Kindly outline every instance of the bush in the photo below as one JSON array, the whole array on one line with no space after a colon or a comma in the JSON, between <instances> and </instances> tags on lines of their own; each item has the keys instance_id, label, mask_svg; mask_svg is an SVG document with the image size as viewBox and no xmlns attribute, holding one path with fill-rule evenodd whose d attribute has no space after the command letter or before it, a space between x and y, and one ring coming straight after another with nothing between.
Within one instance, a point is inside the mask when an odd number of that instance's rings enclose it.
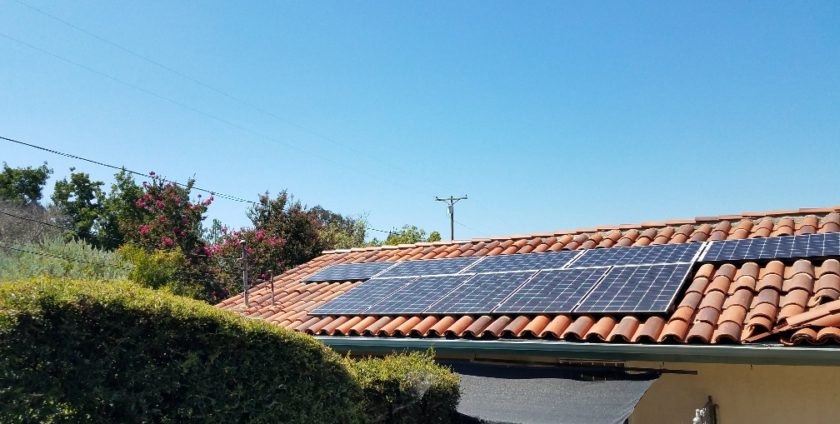
<instances>
[{"instance_id":1,"label":"bush","mask_svg":"<svg viewBox=\"0 0 840 424\"><path fill-rule=\"evenodd\" d=\"M456 422L456 408L460 397L458 377L446 368L435 363L431 354L415 353L381 358L370 358L353 361L348 360L348 366L363 389L364 397L363 407L369 422L406 423L445 423Z\"/></svg>"},{"instance_id":2,"label":"bush","mask_svg":"<svg viewBox=\"0 0 840 424\"><path fill-rule=\"evenodd\" d=\"M82 241L64 241L59 238L52 238L39 243L27 243L14 246L22 251L3 249L0 253L0 280L16 280L42 276L53 277L63 277L77 279L88 279L111 280L124 279L128 273L128 266L113 253L97 249Z\"/></svg>"},{"instance_id":3,"label":"bush","mask_svg":"<svg viewBox=\"0 0 840 424\"><path fill-rule=\"evenodd\" d=\"M360 411L360 390L339 356L315 340L258 320L250 320L195 301L121 282L108 283L41 279L28 281L0 283L0 422L275 422L296 423L325 422L348 423L364 421Z\"/></svg>"},{"instance_id":4,"label":"bush","mask_svg":"<svg viewBox=\"0 0 840 424\"><path fill-rule=\"evenodd\" d=\"M204 295L203 289L204 285L189 281L181 277L187 268L187 259L178 248L171 250L155 250L151 252L131 244L125 244L118 249L117 253L120 258L132 265L132 269L128 275L128 279L142 286L157 289L161 289L176 295L184 296L201 300Z\"/></svg>"}]
</instances>

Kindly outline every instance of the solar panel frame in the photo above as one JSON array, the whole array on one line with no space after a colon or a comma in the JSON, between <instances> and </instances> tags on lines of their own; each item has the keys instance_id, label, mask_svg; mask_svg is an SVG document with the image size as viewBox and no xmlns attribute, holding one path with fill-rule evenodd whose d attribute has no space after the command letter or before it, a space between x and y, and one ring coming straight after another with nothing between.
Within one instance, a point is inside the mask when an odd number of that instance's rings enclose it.
<instances>
[{"instance_id":1,"label":"solar panel frame","mask_svg":"<svg viewBox=\"0 0 840 424\"><path fill-rule=\"evenodd\" d=\"M613 266L606 275L580 303L573 312L578 313L600 313L604 314L639 313L666 313L670 311L692 268L693 263L679 263L675 264L661 264L626 266Z\"/></svg>"},{"instance_id":2,"label":"solar panel frame","mask_svg":"<svg viewBox=\"0 0 840 424\"><path fill-rule=\"evenodd\" d=\"M391 296L405 286L411 283L416 278L373 278L346 292L318 307L309 313L311 315L354 315L363 314L375 304Z\"/></svg>"},{"instance_id":3,"label":"solar panel frame","mask_svg":"<svg viewBox=\"0 0 840 424\"><path fill-rule=\"evenodd\" d=\"M554 252L517 254L492 256L487 256L466 270L467 272L476 273L499 272L530 271L536 271L544 269L559 269L565 266L573 259L582 253L581 251L566 250Z\"/></svg>"},{"instance_id":4,"label":"solar panel frame","mask_svg":"<svg viewBox=\"0 0 840 424\"><path fill-rule=\"evenodd\" d=\"M424 314L461 314L490 313L505 299L519 287L530 279L537 272L502 272L498 273L487 273L471 275L469 279L459 286L448 293L424 311Z\"/></svg>"},{"instance_id":5,"label":"solar panel frame","mask_svg":"<svg viewBox=\"0 0 840 424\"><path fill-rule=\"evenodd\" d=\"M450 292L468 280L472 275L461 274L459 275L447 275L419 277L397 291L392 295L373 305L365 312L369 315L410 314L420 314Z\"/></svg>"},{"instance_id":6,"label":"solar panel frame","mask_svg":"<svg viewBox=\"0 0 840 424\"><path fill-rule=\"evenodd\" d=\"M393 266L397 262L365 262L363 263L345 263L332 265L324 268L315 273L308 276L303 279L304 282L348 281L361 280L369 279Z\"/></svg>"},{"instance_id":7,"label":"solar panel frame","mask_svg":"<svg viewBox=\"0 0 840 424\"><path fill-rule=\"evenodd\" d=\"M613 247L609 248L589 249L571 263L567 268L637 265L643 265L673 263L687 263L694 262L703 247L703 243L695 242L679 243L648 246Z\"/></svg>"},{"instance_id":8,"label":"solar panel frame","mask_svg":"<svg viewBox=\"0 0 840 424\"><path fill-rule=\"evenodd\" d=\"M517 313L521 314L540 313L571 313L574 309L608 272L611 267L594 267L590 268L552 270L541 270L500 304L492 313Z\"/></svg>"},{"instance_id":9,"label":"solar panel frame","mask_svg":"<svg viewBox=\"0 0 840 424\"><path fill-rule=\"evenodd\" d=\"M840 233L813 234L732 240L715 241L711 243L699 261L703 262L719 262L757 260L788 259L824 257L835 257L840 256Z\"/></svg>"},{"instance_id":10,"label":"solar panel frame","mask_svg":"<svg viewBox=\"0 0 840 424\"><path fill-rule=\"evenodd\" d=\"M480 257L475 256L471 257L464 257L407 261L397 262L395 266L380 274L379 277L396 277L419 276L444 275L455 274L460 272L478 261Z\"/></svg>"}]
</instances>

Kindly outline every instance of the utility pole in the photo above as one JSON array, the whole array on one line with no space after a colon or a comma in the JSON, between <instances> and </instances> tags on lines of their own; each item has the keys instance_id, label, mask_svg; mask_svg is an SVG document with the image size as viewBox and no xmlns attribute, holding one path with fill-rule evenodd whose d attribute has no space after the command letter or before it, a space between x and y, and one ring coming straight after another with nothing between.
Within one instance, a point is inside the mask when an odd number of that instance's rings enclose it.
<instances>
[{"instance_id":1,"label":"utility pole","mask_svg":"<svg viewBox=\"0 0 840 424\"><path fill-rule=\"evenodd\" d=\"M459 201L468 199L467 195L460 197L455 197L451 196L447 198L441 198L436 196L435 199L437 201L447 202L448 206L448 210L450 218L450 240L454 240L454 205Z\"/></svg>"},{"instance_id":2,"label":"utility pole","mask_svg":"<svg viewBox=\"0 0 840 424\"><path fill-rule=\"evenodd\" d=\"M248 267L247 257L246 240L240 240L240 245L242 250L241 257L243 274L242 274L244 294L244 303L246 308L249 307L249 296Z\"/></svg>"}]
</instances>

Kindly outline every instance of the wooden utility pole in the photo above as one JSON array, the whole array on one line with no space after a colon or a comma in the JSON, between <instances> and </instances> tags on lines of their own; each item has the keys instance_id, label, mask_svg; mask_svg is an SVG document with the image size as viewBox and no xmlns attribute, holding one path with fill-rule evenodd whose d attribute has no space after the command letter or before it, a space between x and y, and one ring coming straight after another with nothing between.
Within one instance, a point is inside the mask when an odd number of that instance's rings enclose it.
<instances>
[{"instance_id":1,"label":"wooden utility pole","mask_svg":"<svg viewBox=\"0 0 840 424\"><path fill-rule=\"evenodd\" d=\"M450 218L450 240L454 240L454 205L459 201L468 199L467 195L460 197L455 197L451 196L447 198L441 198L436 196L435 199L437 201L447 202L448 206L448 210Z\"/></svg>"}]
</instances>

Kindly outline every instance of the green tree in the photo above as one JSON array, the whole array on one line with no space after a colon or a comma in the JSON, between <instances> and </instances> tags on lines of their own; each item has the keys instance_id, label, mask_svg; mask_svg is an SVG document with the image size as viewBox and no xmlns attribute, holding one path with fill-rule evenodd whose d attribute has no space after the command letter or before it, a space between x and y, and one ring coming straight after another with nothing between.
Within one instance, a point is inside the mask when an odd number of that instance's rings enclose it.
<instances>
[{"instance_id":1,"label":"green tree","mask_svg":"<svg viewBox=\"0 0 840 424\"><path fill-rule=\"evenodd\" d=\"M76 172L74 168L70 168L71 173L69 179L65 178L56 182L52 199L54 206L62 216L64 226L69 229L65 237L69 240L77 237L96 247L102 247L97 232L97 226L103 211L104 194L101 187L105 184L101 181L92 181L88 173Z\"/></svg>"},{"instance_id":2,"label":"green tree","mask_svg":"<svg viewBox=\"0 0 840 424\"><path fill-rule=\"evenodd\" d=\"M347 217L319 206L315 206L310 211L315 216L318 221L320 226L319 233L322 243L323 249L341 249L365 246L365 242L367 227L367 220L363 217L355 218Z\"/></svg>"},{"instance_id":3,"label":"green tree","mask_svg":"<svg viewBox=\"0 0 840 424\"><path fill-rule=\"evenodd\" d=\"M375 246L380 245L387 245L410 244L421 242L429 242L440 241L441 239L440 233L436 231L432 231L427 238L425 230L421 229L416 226L406 224L398 231L389 233L388 237L383 242L375 239L368 244Z\"/></svg>"},{"instance_id":4,"label":"green tree","mask_svg":"<svg viewBox=\"0 0 840 424\"><path fill-rule=\"evenodd\" d=\"M52 172L45 161L42 166L35 168L30 167L22 168L11 168L4 162L3 167L3 171L0 175L0 199L14 203L24 205L37 204L42 197L42 190Z\"/></svg>"},{"instance_id":5,"label":"green tree","mask_svg":"<svg viewBox=\"0 0 840 424\"><path fill-rule=\"evenodd\" d=\"M146 211L138 207L137 202L144 196L144 189L136 183L128 172L123 170L115 174L115 181L111 186L110 192L104 200L102 214L99 220L99 237L101 245L110 250L116 249L126 242L126 232L132 230L141 225L145 218Z\"/></svg>"}]
</instances>

